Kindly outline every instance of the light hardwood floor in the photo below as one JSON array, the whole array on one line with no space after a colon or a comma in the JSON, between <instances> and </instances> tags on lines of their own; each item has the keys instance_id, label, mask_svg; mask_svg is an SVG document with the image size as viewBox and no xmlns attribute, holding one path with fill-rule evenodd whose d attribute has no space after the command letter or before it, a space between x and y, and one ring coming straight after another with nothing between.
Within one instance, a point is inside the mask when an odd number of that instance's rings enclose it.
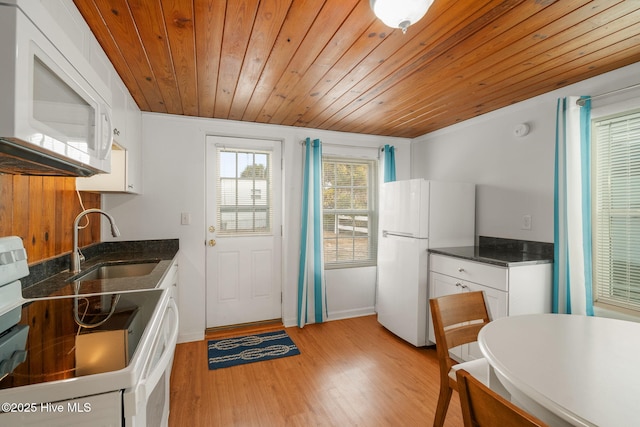
<instances>
[{"instance_id":1,"label":"light hardwood floor","mask_svg":"<svg viewBox=\"0 0 640 427\"><path fill-rule=\"evenodd\" d=\"M211 371L207 367L206 340L177 345L171 381L170 426L432 426L439 388L438 366L435 348L416 348L399 339L379 325L374 315L363 317L285 329L300 350L300 355ZM444 426L459 427L463 425L458 397L454 392Z\"/></svg>"}]
</instances>

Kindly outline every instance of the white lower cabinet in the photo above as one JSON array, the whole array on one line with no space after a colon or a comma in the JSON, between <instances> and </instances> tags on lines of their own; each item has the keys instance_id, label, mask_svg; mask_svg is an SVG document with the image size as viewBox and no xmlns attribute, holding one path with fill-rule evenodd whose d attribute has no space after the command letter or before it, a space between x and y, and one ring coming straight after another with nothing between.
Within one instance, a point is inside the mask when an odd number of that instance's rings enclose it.
<instances>
[{"instance_id":1,"label":"white lower cabinet","mask_svg":"<svg viewBox=\"0 0 640 427\"><path fill-rule=\"evenodd\" d=\"M436 254L430 254L429 299L462 292L483 291L491 320L511 315L551 312L551 293L552 263L534 264L515 264L505 267ZM458 361L466 361L483 357L476 342L451 349L451 356ZM429 340L435 344L435 335L430 321Z\"/></svg>"},{"instance_id":2,"label":"white lower cabinet","mask_svg":"<svg viewBox=\"0 0 640 427\"><path fill-rule=\"evenodd\" d=\"M178 259L178 255L176 255L167 271L165 275L157 287L160 289L171 289L171 296L176 302L178 305L178 284L179 278Z\"/></svg>"}]
</instances>

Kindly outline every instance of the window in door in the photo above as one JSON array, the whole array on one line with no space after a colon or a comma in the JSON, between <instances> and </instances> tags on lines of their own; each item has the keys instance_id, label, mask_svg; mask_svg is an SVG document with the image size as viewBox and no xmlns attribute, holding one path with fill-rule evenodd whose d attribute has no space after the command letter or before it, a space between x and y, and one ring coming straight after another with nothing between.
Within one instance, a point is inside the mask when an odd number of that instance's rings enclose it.
<instances>
[{"instance_id":1,"label":"window in door","mask_svg":"<svg viewBox=\"0 0 640 427\"><path fill-rule=\"evenodd\" d=\"M593 239L594 265L594 302L640 311L640 110L620 115L593 120L593 188L592 207L594 227Z\"/></svg>"},{"instance_id":2,"label":"window in door","mask_svg":"<svg viewBox=\"0 0 640 427\"><path fill-rule=\"evenodd\" d=\"M375 206L376 188L376 163L373 161L349 159L323 156L323 214L324 252L325 268L355 267L376 265L377 230Z\"/></svg>"},{"instance_id":3,"label":"window in door","mask_svg":"<svg viewBox=\"0 0 640 427\"><path fill-rule=\"evenodd\" d=\"M271 152L262 151L226 149L222 148L217 150L218 163L217 192L217 223L218 235L247 235L272 234L272 219L271 196L272 192L271 165Z\"/></svg>"}]
</instances>

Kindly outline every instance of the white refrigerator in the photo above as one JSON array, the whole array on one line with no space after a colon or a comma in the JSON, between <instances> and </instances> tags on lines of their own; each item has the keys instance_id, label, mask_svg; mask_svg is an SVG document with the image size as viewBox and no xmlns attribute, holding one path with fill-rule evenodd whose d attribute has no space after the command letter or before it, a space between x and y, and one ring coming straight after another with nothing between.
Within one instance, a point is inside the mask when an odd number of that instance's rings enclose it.
<instances>
[{"instance_id":1,"label":"white refrigerator","mask_svg":"<svg viewBox=\"0 0 640 427\"><path fill-rule=\"evenodd\" d=\"M428 333L431 320L428 301L428 249L441 247L472 246L475 240L475 185L467 183L453 183L414 179L384 183L380 193L380 203L378 257L378 277L376 307L378 322L399 337L416 346L429 345Z\"/></svg>"}]
</instances>

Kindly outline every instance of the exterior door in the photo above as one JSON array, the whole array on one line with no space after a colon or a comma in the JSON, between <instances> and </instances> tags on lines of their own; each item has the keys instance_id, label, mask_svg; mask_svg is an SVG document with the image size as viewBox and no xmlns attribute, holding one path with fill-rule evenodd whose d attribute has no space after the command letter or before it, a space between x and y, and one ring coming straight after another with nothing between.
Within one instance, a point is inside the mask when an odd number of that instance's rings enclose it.
<instances>
[{"instance_id":1,"label":"exterior door","mask_svg":"<svg viewBox=\"0 0 640 427\"><path fill-rule=\"evenodd\" d=\"M207 328L248 323L282 318L281 203L281 142L277 141L213 136L208 136L206 142L206 180L207 234L206 245L206 290Z\"/></svg>"}]
</instances>

